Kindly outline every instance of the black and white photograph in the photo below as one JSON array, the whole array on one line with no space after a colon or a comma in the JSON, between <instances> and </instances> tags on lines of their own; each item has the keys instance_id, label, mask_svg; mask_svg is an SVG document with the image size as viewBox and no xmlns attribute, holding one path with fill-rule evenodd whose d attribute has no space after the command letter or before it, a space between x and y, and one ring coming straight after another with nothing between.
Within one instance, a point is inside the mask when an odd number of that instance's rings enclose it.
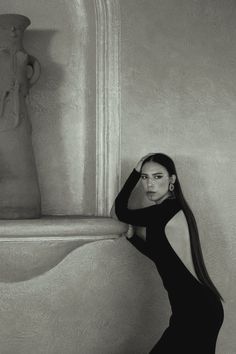
<instances>
[{"instance_id":1,"label":"black and white photograph","mask_svg":"<svg viewBox=\"0 0 236 354\"><path fill-rule=\"evenodd\" d=\"M236 354L236 234L235 220L236 186L236 0L0 0L0 354Z\"/></svg>"}]
</instances>

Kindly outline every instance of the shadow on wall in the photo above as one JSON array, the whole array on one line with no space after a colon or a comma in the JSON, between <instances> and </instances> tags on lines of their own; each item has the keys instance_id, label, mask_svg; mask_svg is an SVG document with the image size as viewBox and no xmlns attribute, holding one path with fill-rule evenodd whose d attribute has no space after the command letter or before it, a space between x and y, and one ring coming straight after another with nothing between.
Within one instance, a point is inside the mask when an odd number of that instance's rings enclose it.
<instances>
[{"instance_id":1,"label":"shadow on wall","mask_svg":"<svg viewBox=\"0 0 236 354\"><path fill-rule=\"evenodd\" d=\"M73 214L94 215L95 211L90 197L86 191L95 194L95 175L92 170L96 164L96 121L96 56L95 25L93 16L89 16L92 10L86 7L87 14L86 18L88 29L85 33L87 39L82 41L71 28L65 29L61 32L53 30L38 30L26 31L24 43L29 52L36 56L41 64L42 70L40 79L30 93L28 106L33 127L33 141L42 197L42 204L43 214ZM81 37L83 33L78 32ZM63 195L63 199L59 196Z\"/></svg>"},{"instance_id":2,"label":"shadow on wall","mask_svg":"<svg viewBox=\"0 0 236 354\"><path fill-rule=\"evenodd\" d=\"M61 125L62 114L61 107L62 104L60 99L59 90L62 85L64 78L64 72L62 66L53 61L50 54L52 41L57 32L53 30L28 30L25 34L24 44L28 51L37 57L41 65L41 76L38 82L29 94L28 103L29 114L33 127L33 133L32 137L39 178L40 186L42 197L42 204L50 191L51 185L48 178L44 178L49 174L54 174L54 181L56 186L57 175L59 168L56 161L58 156L60 160L66 161L65 150L63 143ZM60 172L60 177L63 181L67 179L68 174L64 165ZM43 152L42 147L46 147L44 151ZM56 159L53 162L52 158Z\"/></svg>"}]
</instances>

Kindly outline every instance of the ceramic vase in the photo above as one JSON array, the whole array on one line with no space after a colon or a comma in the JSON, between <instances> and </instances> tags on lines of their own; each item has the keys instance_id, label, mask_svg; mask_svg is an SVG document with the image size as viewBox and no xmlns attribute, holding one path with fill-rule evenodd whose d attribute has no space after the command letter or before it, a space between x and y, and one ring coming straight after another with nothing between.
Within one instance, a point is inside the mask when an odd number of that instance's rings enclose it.
<instances>
[{"instance_id":1,"label":"ceramic vase","mask_svg":"<svg viewBox=\"0 0 236 354\"><path fill-rule=\"evenodd\" d=\"M30 21L27 17L16 14L2 14L0 17L0 219L17 219L38 218L41 214L41 200L37 173L32 143L32 129L26 106L26 98L32 85L37 81L40 75L40 65L37 59L27 53L23 46L23 37L25 29L30 25Z\"/></svg>"}]
</instances>

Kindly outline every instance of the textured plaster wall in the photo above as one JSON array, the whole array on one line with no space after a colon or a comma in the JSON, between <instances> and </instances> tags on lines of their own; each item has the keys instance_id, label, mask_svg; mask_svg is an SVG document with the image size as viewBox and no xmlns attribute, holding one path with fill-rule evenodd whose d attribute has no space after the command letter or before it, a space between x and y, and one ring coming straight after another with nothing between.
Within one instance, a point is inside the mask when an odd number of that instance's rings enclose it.
<instances>
[{"instance_id":1,"label":"textured plaster wall","mask_svg":"<svg viewBox=\"0 0 236 354\"><path fill-rule=\"evenodd\" d=\"M3 0L0 4L0 13L18 13L28 16L32 23L26 32L24 41L26 50L40 61L42 68L41 80L31 89L28 106L33 127L33 141L42 197L43 214L94 214L95 174L94 176L95 156L95 69L96 65L95 56L95 31L94 4L92 0L74 0L70 1L60 0L42 1L30 0Z\"/></svg>"},{"instance_id":2,"label":"textured plaster wall","mask_svg":"<svg viewBox=\"0 0 236 354\"><path fill-rule=\"evenodd\" d=\"M235 29L234 22L236 9L234 1L152 0L120 0L121 8L122 48L122 175L123 181L140 156L151 151L163 151L174 157L186 196L196 216L199 226L203 249L209 271L225 299L225 322L219 338L217 354L233 354L235 350L235 290L236 258L233 221L235 170L232 165L235 148L233 138L235 126ZM30 280L17 283L0 284L1 301L0 346L7 353L32 354L45 353L122 354L145 354L157 340L168 323L169 307L166 295L153 263L135 250L125 239L121 238L114 241L103 241L76 249L54 268L44 274ZM3 0L0 4L0 13L17 12L28 16L33 22L25 37L25 48L38 58L42 65L42 77L31 91L30 110L34 132L33 139L40 180L44 213L89 213L93 210L94 190L94 139L95 91L95 58L94 54L95 36L92 1L49 1Z\"/></svg>"},{"instance_id":3,"label":"textured plaster wall","mask_svg":"<svg viewBox=\"0 0 236 354\"><path fill-rule=\"evenodd\" d=\"M210 274L225 299L225 321L219 337L217 349L218 354L232 354L236 352L235 332L236 328L236 304L235 300L236 288L236 249L234 220L235 208L235 162L236 62L236 32L235 28L236 2L229 0L224 1L202 0L161 1L121 0L121 21L122 35L121 46L122 64L121 68L122 90L122 176L123 182L141 156L149 152L165 152L174 158L185 195L195 214L199 227L204 256ZM169 309L165 294L160 290L156 301L161 303L164 308ZM168 314L161 319L156 330L160 331L160 326L167 326ZM135 197L132 204L137 206L138 202ZM157 275L153 287L160 280Z\"/></svg>"},{"instance_id":4,"label":"textured plaster wall","mask_svg":"<svg viewBox=\"0 0 236 354\"><path fill-rule=\"evenodd\" d=\"M156 341L157 327L162 309L156 300L159 294L158 285L155 281L156 277L156 271L154 265L142 255L137 255L134 249L123 236L122 237L116 240L110 240L95 242L76 249L69 253L71 247L69 241L67 246L68 255L63 258L60 263L45 273L25 281L5 283L0 282L0 346L2 354L108 354L141 354L148 353ZM54 251L60 244L53 243L46 253L54 255ZM66 248L65 241L62 248ZM32 251L32 246L28 249Z\"/></svg>"}]
</instances>

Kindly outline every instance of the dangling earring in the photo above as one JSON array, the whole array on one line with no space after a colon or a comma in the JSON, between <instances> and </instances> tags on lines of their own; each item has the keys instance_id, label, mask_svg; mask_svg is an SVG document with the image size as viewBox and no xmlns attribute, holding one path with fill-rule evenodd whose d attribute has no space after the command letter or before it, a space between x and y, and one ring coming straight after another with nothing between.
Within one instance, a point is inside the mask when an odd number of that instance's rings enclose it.
<instances>
[{"instance_id":1,"label":"dangling earring","mask_svg":"<svg viewBox=\"0 0 236 354\"><path fill-rule=\"evenodd\" d=\"M174 184L170 183L169 185L169 189L172 193L174 189Z\"/></svg>"}]
</instances>

